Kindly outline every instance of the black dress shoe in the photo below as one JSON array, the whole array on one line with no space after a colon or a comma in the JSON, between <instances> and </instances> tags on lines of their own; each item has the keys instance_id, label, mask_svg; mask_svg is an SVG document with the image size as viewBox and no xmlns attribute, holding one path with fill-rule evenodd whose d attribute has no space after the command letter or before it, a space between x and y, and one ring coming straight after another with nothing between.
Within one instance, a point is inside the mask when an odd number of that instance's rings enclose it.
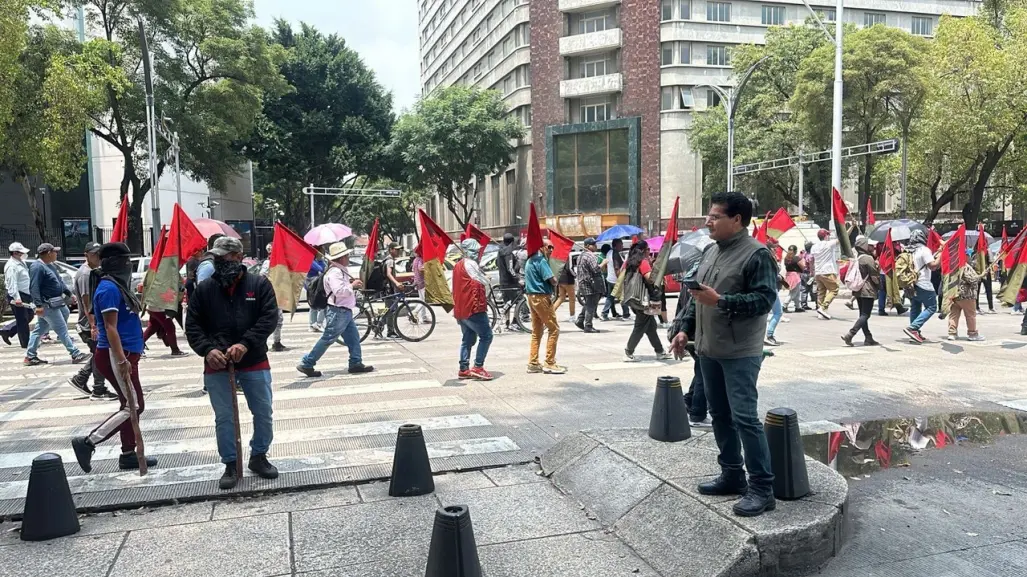
<instances>
[{"instance_id":1,"label":"black dress shoe","mask_svg":"<svg viewBox=\"0 0 1027 577\"><path fill-rule=\"evenodd\" d=\"M1027 327L1023 327L1020 331L1020 335L1025 336L1027 336Z\"/></svg>"},{"instance_id":2,"label":"black dress shoe","mask_svg":"<svg viewBox=\"0 0 1027 577\"><path fill-rule=\"evenodd\" d=\"M119 456L119 469L124 470L139 470L138 456L134 453L130 454L123 454ZM158 462L156 458L150 457L146 457L146 461L147 467L155 467Z\"/></svg>"},{"instance_id":3,"label":"black dress shoe","mask_svg":"<svg viewBox=\"0 0 1027 577\"><path fill-rule=\"evenodd\" d=\"M591 327L583 330L584 333L594 334L595 333L600 333L601 331Z\"/></svg>"},{"instance_id":4,"label":"black dress shoe","mask_svg":"<svg viewBox=\"0 0 1027 577\"><path fill-rule=\"evenodd\" d=\"M272 351L275 352L283 352L288 350L288 348L284 346L281 342L276 342L278 343L273 343L272 347Z\"/></svg>"},{"instance_id":5,"label":"black dress shoe","mask_svg":"<svg viewBox=\"0 0 1027 577\"><path fill-rule=\"evenodd\" d=\"M87 473L91 472L91 459L92 455L95 450L95 446L89 441L88 437L77 437L72 440L72 446L78 462L82 470Z\"/></svg>"},{"instance_id":6,"label":"black dress shoe","mask_svg":"<svg viewBox=\"0 0 1027 577\"><path fill-rule=\"evenodd\" d=\"M744 472L740 471L737 475L732 474L728 475L722 474L713 480L705 483L700 483L697 488L700 494L714 496L741 495L746 494L748 487L744 476Z\"/></svg>"},{"instance_id":7,"label":"black dress shoe","mask_svg":"<svg viewBox=\"0 0 1027 577\"><path fill-rule=\"evenodd\" d=\"M365 365L361 363L361 364L354 365L349 367L348 372L351 374L360 374L372 372L374 369L374 367L369 365Z\"/></svg>"},{"instance_id":8,"label":"black dress shoe","mask_svg":"<svg viewBox=\"0 0 1027 577\"><path fill-rule=\"evenodd\" d=\"M9 346L11 345L11 335L6 332L0 332L0 339L2 339L5 344Z\"/></svg>"},{"instance_id":9,"label":"black dress shoe","mask_svg":"<svg viewBox=\"0 0 1027 577\"><path fill-rule=\"evenodd\" d=\"M279 473L276 467L269 463L265 454L257 454L250 457L248 468L262 478L267 479L273 479L277 478Z\"/></svg>"},{"instance_id":10,"label":"black dress shoe","mask_svg":"<svg viewBox=\"0 0 1027 577\"><path fill-rule=\"evenodd\" d=\"M302 365L299 365L296 367L299 372L308 377L317 378L322 376L321 372L311 367L306 367Z\"/></svg>"},{"instance_id":11,"label":"black dress shoe","mask_svg":"<svg viewBox=\"0 0 1027 577\"><path fill-rule=\"evenodd\" d=\"M732 508L734 513L739 516L746 517L754 517L759 515L766 511L771 511L775 509L776 505L776 501L772 492L763 493L750 489Z\"/></svg>"},{"instance_id":12,"label":"black dress shoe","mask_svg":"<svg viewBox=\"0 0 1027 577\"><path fill-rule=\"evenodd\" d=\"M226 469L219 481L219 489L226 490L234 488L238 482L239 478L236 472L236 462L226 463Z\"/></svg>"}]
</instances>

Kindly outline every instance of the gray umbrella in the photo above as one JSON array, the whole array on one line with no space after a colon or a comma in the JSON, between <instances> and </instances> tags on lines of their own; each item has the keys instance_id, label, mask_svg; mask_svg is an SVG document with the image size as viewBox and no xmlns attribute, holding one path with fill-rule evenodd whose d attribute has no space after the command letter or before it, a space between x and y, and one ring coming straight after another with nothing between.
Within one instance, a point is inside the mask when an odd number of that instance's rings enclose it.
<instances>
[{"instance_id":1,"label":"gray umbrella","mask_svg":"<svg viewBox=\"0 0 1027 577\"><path fill-rule=\"evenodd\" d=\"M975 248L978 241L979 231L975 230L968 230L965 232L966 238L966 246L969 248ZM996 240L993 236L986 232L985 233L986 242L990 245L996 242ZM954 235L957 231L951 231L941 236L946 241Z\"/></svg>"},{"instance_id":2,"label":"gray umbrella","mask_svg":"<svg viewBox=\"0 0 1027 577\"><path fill-rule=\"evenodd\" d=\"M880 221L870 233L869 239L878 242L884 242L888 232L891 229L893 241L900 241L909 240L912 230L928 230L922 223L907 219L890 220Z\"/></svg>"},{"instance_id":3,"label":"gray umbrella","mask_svg":"<svg viewBox=\"0 0 1027 577\"><path fill-rule=\"evenodd\" d=\"M703 250L714 241L710 238L708 229L701 229L684 234L673 247L669 256L666 274L678 274L687 272L700 261Z\"/></svg>"}]
</instances>

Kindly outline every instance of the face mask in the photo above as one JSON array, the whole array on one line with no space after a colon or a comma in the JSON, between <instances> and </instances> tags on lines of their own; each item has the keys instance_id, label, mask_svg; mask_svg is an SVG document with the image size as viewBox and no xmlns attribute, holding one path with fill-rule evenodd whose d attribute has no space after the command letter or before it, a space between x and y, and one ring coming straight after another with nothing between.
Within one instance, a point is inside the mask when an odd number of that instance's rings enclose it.
<instances>
[{"instance_id":1,"label":"face mask","mask_svg":"<svg viewBox=\"0 0 1027 577\"><path fill-rule=\"evenodd\" d=\"M101 268L104 273L112 277L126 288L130 287L132 279L132 271L130 258L125 257L110 257L101 261Z\"/></svg>"},{"instance_id":2,"label":"face mask","mask_svg":"<svg viewBox=\"0 0 1027 577\"><path fill-rule=\"evenodd\" d=\"M213 278L222 288L226 288L234 284L245 271L246 267L242 262L220 259L215 259L214 264L214 271Z\"/></svg>"}]
</instances>

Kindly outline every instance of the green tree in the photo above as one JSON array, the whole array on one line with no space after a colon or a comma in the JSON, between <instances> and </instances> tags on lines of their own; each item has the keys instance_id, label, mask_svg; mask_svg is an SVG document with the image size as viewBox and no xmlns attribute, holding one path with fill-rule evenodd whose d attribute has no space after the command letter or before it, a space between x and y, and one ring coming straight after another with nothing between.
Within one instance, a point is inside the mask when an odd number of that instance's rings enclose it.
<instances>
[{"instance_id":1,"label":"green tree","mask_svg":"<svg viewBox=\"0 0 1027 577\"><path fill-rule=\"evenodd\" d=\"M182 170L216 188L223 186L227 178L237 171L244 160L241 144L250 138L266 94L277 95L289 90L278 69L285 56L284 49L270 41L263 29L252 24L253 12L251 0L78 0L85 8L89 22L112 47L106 54L108 65L123 70L130 83L126 90L108 89L106 107L93 116L92 132L122 155L124 166L120 193L130 194L130 244L138 249L141 239L140 212L145 197L150 189L143 73L137 18L143 21L154 67L154 88L156 115L171 119L182 143ZM156 167L159 176L166 166L162 158ZM159 151L163 157L163 143L159 141Z\"/></svg>"},{"instance_id":2,"label":"green tree","mask_svg":"<svg viewBox=\"0 0 1027 577\"><path fill-rule=\"evenodd\" d=\"M2 146L10 123L12 119L15 95L14 89L18 71L18 61L24 49L27 37L29 18L30 3L26 0L0 0L0 146Z\"/></svg>"},{"instance_id":3,"label":"green tree","mask_svg":"<svg viewBox=\"0 0 1027 577\"><path fill-rule=\"evenodd\" d=\"M258 189L263 197L278 200L284 213L282 221L297 230L305 230L309 223L309 198L302 193L302 188L309 185L338 188L395 188L374 185L377 178L399 175L395 160L387 150L395 118L392 111L392 95L377 82L374 73L338 35L324 35L305 23L295 32L287 22L276 21L271 39L289 53L279 69L294 90L279 97L266 99L256 130L247 147L248 156L258 165L260 176ZM319 214L317 222L340 221L355 227L350 211L366 211L379 206L378 200L356 197L318 197L315 206Z\"/></svg>"},{"instance_id":4,"label":"green tree","mask_svg":"<svg viewBox=\"0 0 1027 577\"><path fill-rule=\"evenodd\" d=\"M106 57L110 52L118 53L118 48L101 39L79 44L71 33L52 26L32 28L17 61L11 87L16 96L10 104L10 120L4 128L5 137L0 143L0 169L8 171L16 182L21 184L32 212L34 223L41 237L45 235L45 225L36 202L37 188L43 183L58 191L71 189L79 183L85 167L84 136L92 123L91 117L104 107L108 91L119 93L127 83L121 70L108 66Z\"/></svg>"},{"instance_id":5,"label":"green tree","mask_svg":"<svg viewBox=\"0 0 1027 577\"><path fill-rule=\"evenodd\" d=\"M498 91L455 85L440 89L418 102L413 111L401 117L394 130L393 146L402 159L404 175L411 188L435 192L444 199L450 212L456 217L461 229L470 221L478 200L479 191L472 181L479 182L511 163L515 149L511 142L523 136L523 129L520 123L508 115L506 105Z\"/></svg>"},{"instance_id":6,"label":"green tree","mask_svg":"<svg viewBox=\"0 0 1027 577\"><path fill-rule=\"evenodd\" d=\"M926 40L896 28L879 25L846 31L843 41L843 80L844 84L843 115L845 129L844 140L847 146L866 144L895 136L902 122L909 128L921 106L924 90L920 75L916 73L928 48ZM828 136L832 133L834 65L835 48L825 44L804 59L798 73L795 92L790 103L795 119L811 140ZM872 154L859 157L858 161L860 168L858 181L859 199L857 208L865 221L867 200L874 191L875 175L874 168L879 158Z\"/></svg>"}]
</instances>

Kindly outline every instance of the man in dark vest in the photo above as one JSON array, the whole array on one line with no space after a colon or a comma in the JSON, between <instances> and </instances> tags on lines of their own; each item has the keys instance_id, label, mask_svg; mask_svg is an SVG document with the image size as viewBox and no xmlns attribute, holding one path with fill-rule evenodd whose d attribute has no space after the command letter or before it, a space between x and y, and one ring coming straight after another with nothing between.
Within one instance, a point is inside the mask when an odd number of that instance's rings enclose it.
<instances>
[{"instance_id":1,"label":"man in dark vest","mask_svg":"<svg viewBox=\"0 0 1027 577\"><path fill-rule=\"evenodd\" d=\"M768 443L757 410L757 386L768 314L777 298L777 268L774 258L765 246L751 237L748 230L753 210L751 202L739 192L714 193L706 223L714 243L706 247L696 275L699 289L690 291L693 298L683 313L681 332L674 337L670 348L679 356L688 342L688 334L695 334L695 348L704 382L714 435L720 451L718 459L723 472L715 480L698 485L698 492L705 495L744 495L732 509L739 516L756 516L775 507ZM745 468L749 473L749 482L745 478Z\"/></svg>"}]
</instances>

